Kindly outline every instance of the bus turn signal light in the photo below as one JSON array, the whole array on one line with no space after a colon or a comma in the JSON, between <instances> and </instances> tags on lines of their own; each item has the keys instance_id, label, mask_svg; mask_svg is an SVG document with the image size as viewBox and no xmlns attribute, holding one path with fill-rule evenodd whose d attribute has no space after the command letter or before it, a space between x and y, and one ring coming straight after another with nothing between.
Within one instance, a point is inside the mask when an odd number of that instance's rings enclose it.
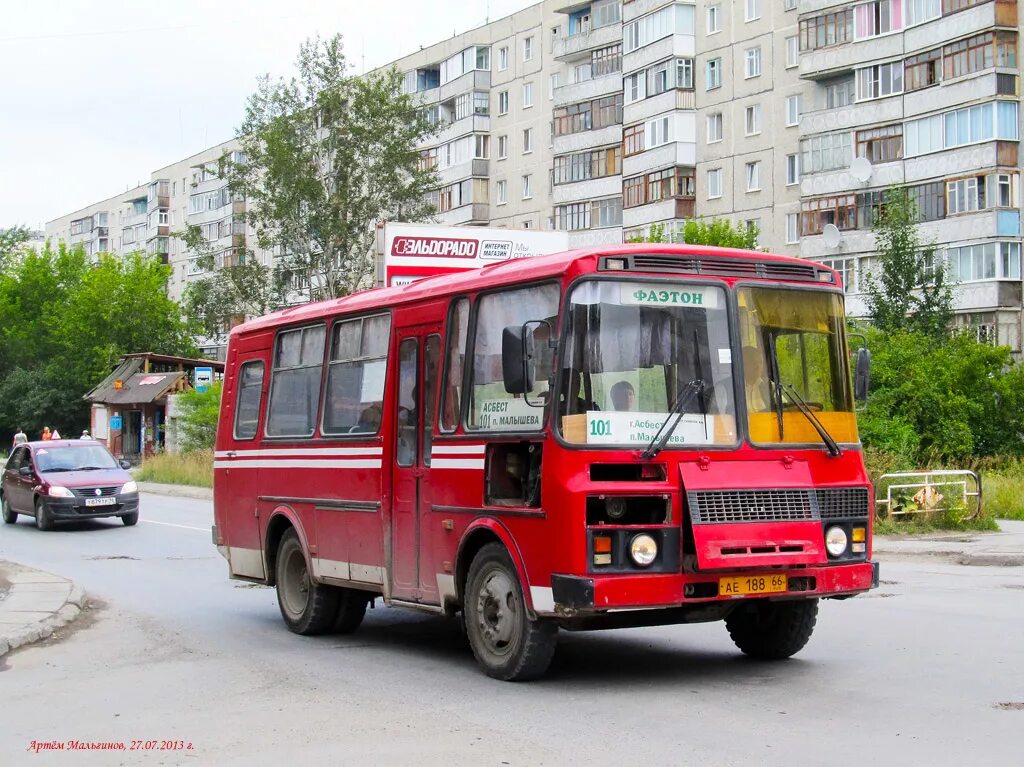
<instances>
[{"instance_id":1,"label":"bus turn signal light","mask_svg":"<svg viewBox=\"0 0 1024 767\"><path fill-rule=\"evenodd\" d=\"M866 542L866 528L862 527L854 527L852 530L852 542Z\"/></svg>"},{"instance_id":2,"label":"bus turn signal light","mask_svg":"<svg viewBox=\"0 0 1024 767\"><path fill-rule=\"evenodd\" d=\"M594 553L600 553L611 554L612 542L610 537L604 536L596 536L594 539Z\"/></svg>"}]
</instances>

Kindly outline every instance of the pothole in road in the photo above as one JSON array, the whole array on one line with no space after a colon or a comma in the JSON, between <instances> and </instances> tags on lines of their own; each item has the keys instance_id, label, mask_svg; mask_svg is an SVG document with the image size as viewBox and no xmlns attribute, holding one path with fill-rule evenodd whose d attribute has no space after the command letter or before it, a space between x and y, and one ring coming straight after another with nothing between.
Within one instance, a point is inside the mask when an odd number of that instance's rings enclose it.
<instances>
[{"instance_id":1,"label":"pothole in road","mask_svg":"<svg viewBox=\"0 0 1024 767\"><path fill-rule=\"evenodd\" d=\"M89 560L128 560L139 561L138 558L125 555L102 555L96 556L85 557Z\"/></svg>"},{"instance_id":2,"label":"pothole in road","mask_svg":"<svg viewBox=\"0 0 1024 767\"><path fill-rule=\"evenodd\" d=\"M1024 710L1024 702L1016 701L1018 702L1003 702L995 704L993 707L1002 710Z\"/></svg>"},{"instance_id":3,"label":"pothole in road","mask_svg":"<svg viewBox=\"0 0 1024 767\"><path fill-rule=\"evenodd\" d=\"M899 585L899 581L889 580L881 580L879 581L880 585Z\"/></svg>"}]
</instances>

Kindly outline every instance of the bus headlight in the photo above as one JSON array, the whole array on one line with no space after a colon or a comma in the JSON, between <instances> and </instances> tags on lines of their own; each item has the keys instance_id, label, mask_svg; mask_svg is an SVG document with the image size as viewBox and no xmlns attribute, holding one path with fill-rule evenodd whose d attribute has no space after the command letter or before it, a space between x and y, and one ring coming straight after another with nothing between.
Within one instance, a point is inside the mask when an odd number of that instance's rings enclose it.
<instances>
[{"instance_id":1,"label":"bus headlight","mask_svg":"<svg viewBox=\"0 0 1024 767\"><path fill-rule=\"evenodd\" d=\"M825 540L826 548L829 554L834 557L840 557L846 550L848 542L848 538L844 529L838 526L832 526L826 530Z\"/></svg>"},{"instance_id":2,"label":"bus headlight","mask_svg":"<svg viewBox=\"0 0 1024 767\"><path fill-rule=\"evenodd\" d=\"M646 567L653 563L657 555L657 544L653 537L647 534L640 534L633 537L630 543L630 555L635 564L641 567Z\"/></svg>"}]
</instances>

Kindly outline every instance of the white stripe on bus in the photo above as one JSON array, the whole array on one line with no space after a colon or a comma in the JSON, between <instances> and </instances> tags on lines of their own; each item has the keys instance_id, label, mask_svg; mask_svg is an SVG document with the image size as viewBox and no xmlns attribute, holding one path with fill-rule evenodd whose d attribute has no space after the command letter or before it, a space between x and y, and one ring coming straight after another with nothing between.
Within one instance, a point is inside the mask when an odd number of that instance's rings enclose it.
<instances>
[{"instance_id":1,"label":"white stripe on bus","mask_svg":"<svg viewBox=\"0 0 1024 767\"><path fill-rule=\"evenodd\" d=\"M432 456L449 455L482 455L485 451L485 445L432 445Z\"/></svg>"},{"instance_id":2,"label":"white stripe on bus","mask_svg":"<svg viewBox=\"0 0 1024 767\"><path fill-rule=\"evenodd\" d=\"M286 468L309 469L326 469L330 468L353 469L365 468L378 469L382 467L381 459L319 460L288 459L262 460L235 459L237 460L214 461L214 469L239 468Z\"/></svg>"},{"instance_id":3,"label":"white stripe on bus","mask_svg":"<svg viewBox=\"0 0 1024 767\"><path fill-rule=\"evenodd\" d=\"M485 458L464 459L442 458L436 458L431 460L431 468L436 469L474 469L483 470L485 467Z\"/></svg>"},{"instance_id":4,"label":"white stripe on bus","mask_svg":"<svg viewBox=\"0 0 1024 767\"><path fill-rule=\"evenodd\" d=\"M299 455L320 456L378 456L383 454L383 448L379 447L318 448L312 447L297 447L295 448L263 449L243 449L228 451L218 451L214 454L216 458L273 456L295 456Z\"/></svg>"}]
</instances>

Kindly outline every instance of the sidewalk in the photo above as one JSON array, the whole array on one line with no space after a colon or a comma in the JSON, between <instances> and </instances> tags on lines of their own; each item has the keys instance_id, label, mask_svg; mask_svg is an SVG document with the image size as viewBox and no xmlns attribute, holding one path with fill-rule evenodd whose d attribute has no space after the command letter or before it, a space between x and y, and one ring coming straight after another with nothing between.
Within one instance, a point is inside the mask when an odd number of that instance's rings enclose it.
<instances>
[{"instance_id":1,"label":"sidewalk","mask_svg":"<svg viewBox=\"0 0 1024 767\"><path fill-rule=\"evenodd\" d=\"M980 566L1024 566L1024 521L999 520L1000 532L988 533L964 532L938 533L929 535L901 536L875 536L873 550L876 558L882 560L906 557L932 557L948 559L963 565Z\"/></svg>"},{"instance_id":2,"label":"sidewalk","mask_svg":"<svg viewBox=\"0 0 1024 767\"><path fill-rule=\"evenodd\" d=\"M182 485L166 484L141 481L137 482L140 491L145 492L194 499L212 500L213 496L213 492L210 488Z\"/></svg>"},{"instance_id":3,"label":"sidewalk","mask_svg":"<svg viewBox=\"0 0 1024 767\"><path fill-rule=\"evenodd\" d=\"M6 561L0 561L0 658L17 647L47 638L56 630L75 620L86 603L85 593L80 587L65 578Z\"/></svg>"}]
</instances>

